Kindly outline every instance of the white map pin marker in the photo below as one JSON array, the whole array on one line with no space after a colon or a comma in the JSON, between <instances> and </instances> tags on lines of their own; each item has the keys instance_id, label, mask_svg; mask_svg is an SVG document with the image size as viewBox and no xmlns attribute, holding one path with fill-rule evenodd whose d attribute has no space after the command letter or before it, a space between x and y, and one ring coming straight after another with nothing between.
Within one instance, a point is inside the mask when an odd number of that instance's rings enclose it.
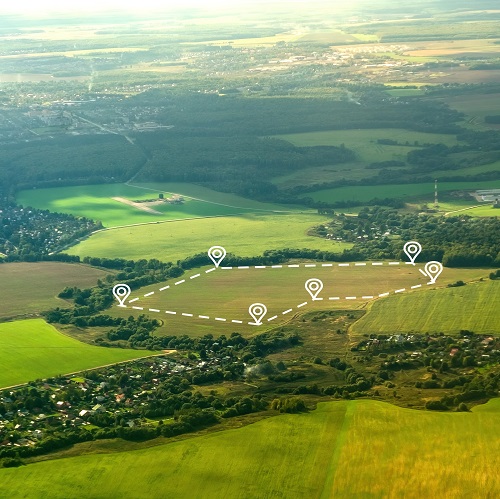
<instances>
[{"instance_id":1,"label":"white map pin marker","mask_svg":"<svg viewBox=\"0 0 500 499\"><path fill-rule=\"evenodd\" d=\"M305 283L305 288L311 296L313 301L316 301L323 300L323 298L317 298L318 294L322 291L323 287L323 284L321 280L316 278L308 279Z\"/></svg>"},{"instance_id":2,"label":"white map pin marker","mask_svg":"<svg viewBox=\"0 0 500 499\"><path fill-rule=\"evenodd\" d=\"M415 260L421 252L422 248L421 244L415 241L408 241L404 246L404 251L406 255L407 255L409 259L411 264L415 265Z\"/></svg>"},{"instance_id":3,"label":"white map pin marker","mask_svg":"<svg viewBox=\"0 0 500 499\"><path fill-rule=\"evenodd\" d=\"M218 268L220 264L225 257L226 255L226 251L223 247L219 246L212 246L208 251L208 255L214 264L216 268Z\"/></svg>"},{"instance_id":4,"label":"white map pin marker","mask_svg":"<svg viewBox=\"0 0 500 499\"><path fill-rule=\"evenodd\" d=\"M126 284L116 284L113 288L112 292L115 297L118 301L119 303L118 307L125 307L124 302L128 297L131 293L131 288Z\"/></svg>"},{"instance_id":5,"label":"white map pin marker","mask_svg":"<svg viewBox=\"0 0 500 499\"><path fill-rule=\"evenodd\" d=\"M436 280L443 270L443 265L439 262L435 261L431 261L425 264L425 272L430 279L430 283L428 284L433 284L437 281Z\"/></svg>"},{"instance_id":6,"label":"white map pin marker","mask_svg":"<svg viewBox=\"0 0 500 499\"><path fill-rule=\"evenodd\" d=\"M256 322L248 324L260 325L262 324L262 320L265 315L266 315L267 311L267 309L265 305L260 303L253 303L249 308L249 313L254 320Z\"/></svg>"}]
</instances>

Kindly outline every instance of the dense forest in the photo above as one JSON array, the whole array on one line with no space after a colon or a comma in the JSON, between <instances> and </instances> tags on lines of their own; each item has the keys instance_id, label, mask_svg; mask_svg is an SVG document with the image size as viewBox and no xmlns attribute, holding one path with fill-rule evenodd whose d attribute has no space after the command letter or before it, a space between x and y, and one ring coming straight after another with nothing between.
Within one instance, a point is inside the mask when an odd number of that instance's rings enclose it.
<instances>
[{"instance_id":1,"label":"dense forest","mask_svg":"<svg viewBox=\"0 0 500 499\"><path fill-rule=\"evenodd\" d=\"M257 197L271 199L276 196L276 189L265 180L308 166L332 165L356 159L353 153L341 144L336 147L298 147L270 137L280 134L327 130L379 128L410 129L415 131L457 134L463 130L457 125L463 115L443 104L388 97L382 87L356 88L359 95L357 102L324 98L262 98L242 97L238 94L218 95L176 90L154 89L129 98L102 102L87 102L78 110L79 115L91 117L106 105L112 115L118 107L132 116L141 109L148 109L157 122L170 128L147 133L130 130L128 139L118 134L102 133L89 135L83 128L78 135L57 134L47 137L41 135L22 144L6 144L0 162L0 185L8 193L17 188L125 181L136 175L137 180L169 180L202 183L216 189ZM254 182L260 182L259 186L251 187Z\"/></svg>"},{"instance_id":2,"label":"dense forest","mask_svg":"<svg viewBox=\"0 0 500 499\"><path fill-rule=\"evenodd\" d=\"M100 183L126 180L130 177L141 167L145 160L143 153L140 149L127 142L125 138L117 135L101 135L57 136L52 139L41 139L25 143L21 146L17 144L3 146L0 161L0 185L5 194L9 194L13 188L31 188L35 185L40 186L63 185L79 185L83 183Z\"/></svg>"},{"instance_id":3,"label":"dense forest","mask_svg":"<svg viewBox=\"0 0 500 499\"><path fill-rule=\"evenodd\" d=\"M449 217L410 213L402 214L393 209L379 207L361 209L358 217L336 216L330 223L316 229L318 235L325 237L341 238L355 243L351 252L369 259L392 258L406 259L402 250L401 241L418 240L424 248L417 261L439 260L449 267L500 266L500 221L497 217L485 218L474 218L464 215Z\"/></svg>"}]
</instances>

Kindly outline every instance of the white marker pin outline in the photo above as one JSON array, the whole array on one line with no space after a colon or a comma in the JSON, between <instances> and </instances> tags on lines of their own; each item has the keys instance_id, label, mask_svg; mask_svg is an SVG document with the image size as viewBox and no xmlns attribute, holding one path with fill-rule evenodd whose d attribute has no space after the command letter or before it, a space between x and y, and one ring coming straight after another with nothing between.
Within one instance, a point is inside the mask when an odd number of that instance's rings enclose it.
<instances>
[{"instance_id":1,"label":"white marker pin outline","mask_svg":"<svg viewBox=\"0 0 500 499\"><path fill-rule=\"evenodd\" d=\"M126 307L126 305L124 305L125 300L130 296L131 292L131 287L126 284L117 284L113 287L112 291L114 296L117 300L119 303L118 307ZM125 292L120 292L123 290Z\"/></svg>"},{"instance_id":2,"label":"white marker pin outline","mask_svg":"<svg viewBox=\"0 0 500 499\"><path fill-rule=\"evenodd\" d=\"M426 263L425 268L424 266L426 275L430 278L430 284L434 284L439 276L442 272L443 270L443 266L441 262L435 261L431 261ZM433 271L433 267L437 267L437 269Z\"/></svg>"},{"instance_id":3,"label":"white marker pin outline","mask_svg":"<svg viewBox=\"0 0 500 499\"><path fill-rule=\"evenodd\" d=\"M420 243L416 241L408 241L404 246L403 250L408 257L412 265L415 265L415 259L418 257L422 250L422 247ZM412 249L413 246L417 246L415 250Z\"/></svg>"},{"instance_id":4,"label":"white marker pin outline","mask_svg":"<svg viewBox=\"0 0 500 499\"><path fill-rule=\"evenodd\" d=\"M317 298L318 294L322 291L323 287L323 283L320 279L314 278L310 278L312 279L308 279L305 283L305 288L311 296L312 300L315 301L322 300L321 298Z\"/></svg>"},{"instance_id":5,"label":"white marker pin outline","mask_svg":"<svg viewBox=\"0 0 500 499\"><path fill-rule=\"evenodd\" d=\"M248 323L251 324L258 325L262 325L262 320L265 316L267 313L267 308L264 304L260 303L254 303L248 308L250 316L254 319L255 323Z\"/></svg>"},{"instance_id":6,"label":"white marker pin outline","mask_svg":"<svg viewBox=\"0 0 500 499\"><path fill-rule=\"evenodd\" d=\"M216 268L218 268L221 262L222 262L226 255L226 250L221 246L212 246L208 251L208 255L211 260L214 264Z\"/></svg>"}]
</instances>

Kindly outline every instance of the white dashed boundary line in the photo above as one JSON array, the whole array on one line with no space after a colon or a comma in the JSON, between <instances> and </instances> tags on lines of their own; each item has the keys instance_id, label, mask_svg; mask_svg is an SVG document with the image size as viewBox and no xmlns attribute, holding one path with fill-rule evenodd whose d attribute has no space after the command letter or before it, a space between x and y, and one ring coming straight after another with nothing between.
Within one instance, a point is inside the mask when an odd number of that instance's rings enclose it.
<instances>
[{"instance_id":1,"label":"white dashed boundary line","mask_svg":"<svg viewBox=\"0 0 500 499\"><path fill-rule=\"evenodd\" d=\"M415 265L410 262L365 262L343 263L339 263L325 263L321 264L317 263L292 264L284 265L280 264L276 265L262 265L250 266L246 265L236 266L224 266L218 267L222 270L240 270L263 269L302 268L332 267L336 266L342 268L354 266L354 267L369 266L385 266L383 265L393 266L403 264ZM202 276L202 272L191 276L189 278L183 279L176 282L172 285L177 286L185 283ZM203 271L206 274L213 272L218 269L216 266ZM159 292L167 290L171 288L170 284L158 289ZM142 295L146 298L155 294L155 290ZM128 301L129 304L137 301L141 298L136 297ZM419 269L422 273L424 272L420 269Z\"/></svg>"},{"instance_id":2,"label":"white dashed boundary line","mask_svg":"<svg viewBox=\"0 0 500 499\"><path fill-rule=\"evenodd\" d=\"M218 267L222 270L234 270L267 269L297 268L338 267L348 267L385 266L383 265L394 266L403 264L416 265L411 262L356 262L352 263L346 263L302 264L245 266L227 267ZM182 317L197 318L205 320L212 320L220 322L226 322L234 324L245 324L259 326L263 324L261 319L259 323L220 317L212 317L205 315L198 315L191 313L166 310L163 312L168 315L176 315ZM360 299L368 300L390 296L391 292L385 292L377 295L347 296L343 297L337 296L327 297L331 301L347 300L351 301ZM294 311L294 306L266 319L268 323L277 319L278 317L287 315ZM392 291L393 294L399 294L424 287L423 283L409 287L411 288L403 288ZM174 287L180 285L202 276L201 272L173 283ZM161 309L147 308L139 306L130 306L131 309L143 311L147 310L154 313L161 313ZM298 304L295 308L298 310L308 305L308 301ZM217 270L216 266L203 271L208 274ZM158 289L159 292L171 289L170 284ZM156 291L152 291L143 295L144 298L154 295ZM136 297L128 301L129 304L138 301L140 297ZM316 298L312 301L320 301L327 298ZM427 285L436 284L433 282L428 282ZM420 268L419 270L422 274L426 275Z\"/></svg>"}]
</instances>

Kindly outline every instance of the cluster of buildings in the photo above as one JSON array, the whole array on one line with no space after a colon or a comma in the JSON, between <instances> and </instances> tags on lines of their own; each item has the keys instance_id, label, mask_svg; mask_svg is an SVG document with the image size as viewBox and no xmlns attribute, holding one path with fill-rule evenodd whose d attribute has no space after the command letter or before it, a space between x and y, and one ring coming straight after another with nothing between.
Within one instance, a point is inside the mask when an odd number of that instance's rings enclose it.
<instances>
[{"instance_id":1,"label":"cluster of buildings","mask_svg":"<svg viewBox=\"0 0 500 499\"><path fill-rule=\"evenodd\" d=\"M181 376L185 373L191 371L208 373L218 369L230 360L216 357L202 361L176 360L165 355L142 359L94 371L85 377L74 376L58 377L36 382L0 393L0 449L4 446L9 447L34 446L40 440L58 431L92 427L92 417L101 414L107 414L124 420L124 424L129 427L141 426L139 411L155 398L154 393L161 383L176 375Z\"/></svg>"}]
</instances>

